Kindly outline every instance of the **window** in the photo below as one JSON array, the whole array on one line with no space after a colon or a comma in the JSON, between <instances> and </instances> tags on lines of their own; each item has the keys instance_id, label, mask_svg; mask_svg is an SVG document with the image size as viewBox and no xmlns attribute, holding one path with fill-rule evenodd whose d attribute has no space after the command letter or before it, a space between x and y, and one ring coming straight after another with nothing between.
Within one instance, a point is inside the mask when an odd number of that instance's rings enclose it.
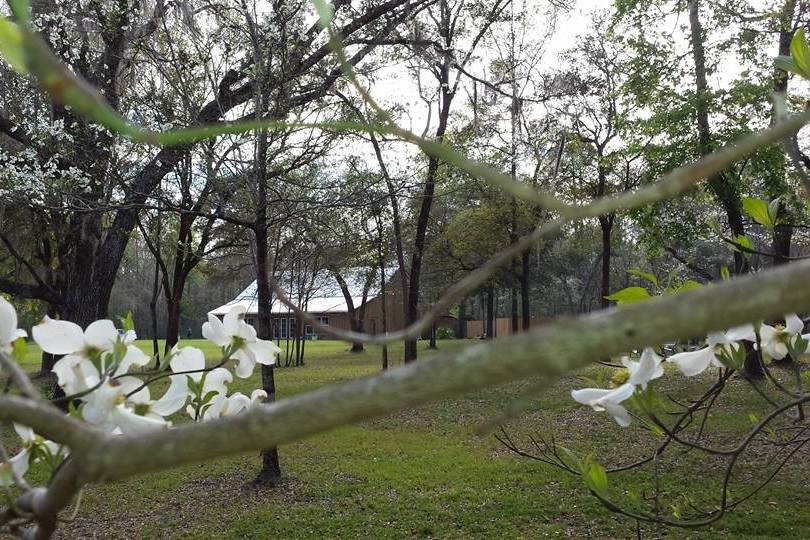
<instances>
[{"instance_id":1,"label":"window","mask_svg":"<svg viewBox=\"0 0 810 540\"><path fill-rule=\"evenodd\" d=\"M324 326L329 326L329 317L327 316L318 316L316 318L319 324L323 325Z\"/></svg>"},{"instance_id":2,"label":"window","mask_svg":"<svg viewBox=\"0 0 810 540\"><path fill-rule=\"evenodd\" d=\"M297 319L293 318L290 318L288 324L290 337L296 337L298 332L298 323Z\"/></svg>"},{"instance_id":3,"label":"window","mask_svg":"<svg viewBox=\"0 0 810 540\"><path fill-rule=\"evenodd\" d=\"M279 332L278 337L282 338L286 338L287 336L288 324L288 319L284 318L280 318L278 322L279 326Z\"/></svg>"}]
</instances>

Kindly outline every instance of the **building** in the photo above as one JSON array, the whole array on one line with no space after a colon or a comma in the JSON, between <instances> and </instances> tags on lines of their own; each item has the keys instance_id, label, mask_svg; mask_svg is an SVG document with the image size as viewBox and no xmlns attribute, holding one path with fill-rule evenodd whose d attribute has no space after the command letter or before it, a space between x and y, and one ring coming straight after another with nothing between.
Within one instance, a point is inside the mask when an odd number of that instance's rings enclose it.
<instances>
[{"instance_id":1,"label":"building","mask_svg":"<svg viewBox=\"0 0 810 540\"><path fill-rule=\"evenodd\" d=\"M333 274L322 270L314 275L310 273L296 276L282 275L278 282L284 288L289 298L310 315L316 318L320 324L342 330L351 330L351 317L347 299ZM388 332L403 329L402 297L396 272L392 272L386 282L386 320ZM382 299L377 278L369 287L364 310L364 332L375 335L382 333ZM297 328L298 322L293 312L278 300L274 298L271 306L273 339L284 339L298 335ZM254 281L232 300L208 312L221 317L236 305L243 305L246 311L245 320L250 324L255 324L258 307L256 282ZM343 276L358 317L363 303L363 291L366 282L360 272L352 271ZM328 336L309 325L304 325L303 334L306 339L324 339ZM437 327L455 328L457 319L449 314L436 321ZM429 338L429 331L422 337Z\"/></svg>"}]
</instances>

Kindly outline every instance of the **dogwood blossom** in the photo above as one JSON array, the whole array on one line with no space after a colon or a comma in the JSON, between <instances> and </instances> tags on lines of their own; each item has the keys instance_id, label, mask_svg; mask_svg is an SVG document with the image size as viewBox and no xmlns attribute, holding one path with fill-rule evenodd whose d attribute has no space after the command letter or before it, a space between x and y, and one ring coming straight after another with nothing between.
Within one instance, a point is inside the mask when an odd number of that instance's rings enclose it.
<instances>
[{"instance_id":1,"label":"dogwood blossom","mask_svg":"<svg viewBox=\"0 0 810 540\"><path fill-rule=\"evenodd\" d=\"M157 401L151 401L149 388L143 385L142 381L136 377L126 376L115 379L109 377L94 391L84 398L84 402L80 409L83 419L109 432L118 432L129 435L136 435L153 429L170 427L171 423L163 418L179 410L185 402L178 403L169 392Z\"/></svg>"},{"instance_id":2,"label":"dogwood blossom","mask_svg":"<svg viewBox=\"0 0 810 540\"><path fill-rule=\"evenodd\" d=\"M622 358L622 363L630 374L628 382L635 386L640 386L645 390L649 381L659 378L664 374L663 359L654 352L651 348L647 347L642 352L639 362L632 361L628 358Z\"/></svg>"},{"instance_id":3,"label":"dogwood blossom","mask_svg":"<svg viewBox=\"0 0 810 540\"><path fill-rule=\"evenodd\" d=\"M712 332L707 337L707 345L701 349L674 354L668 360L677 365L682 374L689 377L698 375L710 367L721 368L725 366L720 357L724 355L730 356L740 350L741 345L738 341L747 340L755 340L755 334L753 326L745 325L733 328L725 332Z\"/></svg>"},{"instance_id":4,"label":"dogwood blossom","mask_svg":"<svg viewBox=\"0 0 810 540\"><path fill-rule=\"evenodd\" d=\"M11 352L11 344L19 338L28 336L24 330L17 328L18 320L16 312L12 304L0 295L0 352L7 353Z\"/></svg>"},{"instance_id":5,"label":"dogwood blossom","mask_svg":"<svg viewBox=\"0 0 810 540\"><path fill-rule=\"evenodd\" d=\"M205 338L221 347L235 347L232 355L238 362L235 371L237 376L241 378L251 377L256 363L267 365L275 364L275 359L280 350L273 341L258 339L255 328L244 321L243 317L246 310L244 306L239 305L234 307L224 316L222 322L213 314L208 314L208 321L202 325L202 333Z\"/></svg>"},{"instance_id":6,"label":"dogwood blossom","mask_svg":"<svg viewBox=\"0 0 810 540\"><path fill-rule=\"evenodd\" d=\"M663 359L647 346L642 352L640 358L637 362L625 357L621 360L629 374L628 381L614 389L585 388L571 392L572 398L578 402L592 407L596 412L606 411L612 416L620 426L625 427L630 424L630 414L620 403L632 396L637 386L645 389L650 381L661 377L665 373L662 365Z\"/></svg>"},{"instance_id":7,"label":"dogwood blossom","mask_svg":"<svg viewBox=\"0 0 810 540\"><path fill-rule=\"evenodd\" d=\"M66 448L52 441L47 440L37 434L29 427L13 422L14 429L22 441L22 450L6 462L0 464L0 486L9 486L13 484L15 476L21 478L28 472L30 465L46 457L53 458L63 457L67 455ZM39 452L35 451L38 447L43 450Z\"/></svg>"},{"instance_id":8,"label":"dogwood blossom","mask_svg":"<svg viewBox=\"0 0 810 540\"><path fill-rule=\"evenodd\" d=\"M571 393L572 398L578 402L590 406L594 410L600 412L604 411L609 413L621 427L626 427L630 425L631 421L629 413L620 403L632 396L635 390L635 385L628 382L615 389L608 389L588 388L577 390L573 390Z\"/></svg>"},{"instance_id":9,"label":"dogwood blossom","mask_svg":"<svg viewBox=\"0 0 810 540\"><path fill-rule=\"evenodd\" d=\"M762 324L760 328L760 341L763 351L771 358L775 360L780 360L789 354L789 348L794 347L800 337L805 340L810 340L810 334L801 335L804 328L804 322L795 314L787 314L785 317L785 326L774 326Z\"/></svg>"},{"instance_id":10,"label":"dogwood blossom","mask_svg":"<svg viewBox=\"0 0 810 540\"><path fill-rule=\"evenodd\" d=\"M261 403L267 399L267 394L263 389L258 389L253 391L250 398L238 391L230 396L226 396L223 394L217 394L211 401L210 407L206 409L203 419L210 420L235 415L243 411L256 404Z\"/></svg>"},{"instance_id":11,"label":"dogwood blossom","mask_svg":"<svg viewBox=\"0 0 810 540\"><path fill-rule=\"evenodd\" d=\"M90 383L82 377L89 377L94 373L90 366L94 360L99 362L101 371L105 372L117 342L125 348L125 353L116 366L113 375L118 376L127 373L132 366L142 366L147 364L151 358L132 343L135 338L134 332L128 332L122 338L111 321L106 319L93 322L83 332L80 326L68 321L54 320L46 316L43 321L32 329L33 338L44 352L57 355L66 355L58 361L54 367L54 371L60 379L60 385L78 389L82 391L92 387L100 381L96 379ZM66 394L74 393L65 388Z\"/></svg>"}]
</instances>

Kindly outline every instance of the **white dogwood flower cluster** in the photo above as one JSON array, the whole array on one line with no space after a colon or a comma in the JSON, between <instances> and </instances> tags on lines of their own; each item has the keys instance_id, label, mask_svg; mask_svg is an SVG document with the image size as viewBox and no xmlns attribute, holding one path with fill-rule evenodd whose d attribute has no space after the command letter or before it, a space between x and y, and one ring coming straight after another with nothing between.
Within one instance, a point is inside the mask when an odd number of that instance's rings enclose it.
<instances>
[{"instance_id":1,"label":"white dogwood flower cluster","mask_svg":"<svg viewBox=\"0 0 810 540\"><path fill-rule=\"evenodd\" d=\"M784 327L762 324L757 327L749 324L733 328L724 332L715 332L708 335L705 346L696 350L674 354L665 360L675 365L683 375L690 377L698 375L710 368L740 368L744 363L746 352L742 342L747 341L760 348L764 358L778 361L789 355L796 357L810 352L810 333L802 334L804 323L796 314L787 314ZM600 412L608 412L621 427L628 427L631 422L630 414L622 403L632 397L638 387L643 391L651 381L664 375L664 359L656 354L651 348L644 348L638 363L626 357L621 360L629 375L628 381L613 389L587 388L571 391L573 399Z\"/></svg>"},{"instance_id":2,"label":"white dogwood flower cluster","mask_svg":"<svg viewBox=\"0 0 810 540\"><path fill-rule=\"evenodd\" d=\"M61 356L53 368L58 384L78 417L111 434L137 435L149 430L170 428L173 424L169 417L183 409L194 421L210 420L237 414L267 399L266 391L257 388L249 397L239 392L227 393L234 376L226 366L228 360L235 360L234 373L241 378L251 377L256 364L273 365L280 349L273 342L259 339L254 328L244 321L244 307L234 307L221 321L212 314L203 326L203 335L221 349L223 360L214 368L207 367L204 353L196 347L175 347L158 370L143 371L151 359L134 344L135 331L119 331L110 319L95 321L84 329L74 323L47 317L32 329L32 338L44 352ZM54 461L66 455L66 449L37 435L28 427L14 425L23 442L21 452L0 465L0 485L10 485L17 474L20 478L32 463L44 459ZM17 315L13 306L0 296L0 353L11 354L14 340L27 336L25 332L17 328ZM149 385L168 376L169 388L157 399L152 398Z\"/></svg>"}]
</instances>

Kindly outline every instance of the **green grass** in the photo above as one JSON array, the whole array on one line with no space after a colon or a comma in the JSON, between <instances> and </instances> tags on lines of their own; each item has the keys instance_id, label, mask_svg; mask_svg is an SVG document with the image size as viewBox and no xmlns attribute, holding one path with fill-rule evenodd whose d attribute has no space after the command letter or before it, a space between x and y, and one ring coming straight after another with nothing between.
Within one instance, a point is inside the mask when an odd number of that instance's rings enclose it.
<instances>
[{"instance_id":1,"label":"green grass","mask_svg":"<svg viewBox=\"0 0 810 540\"><path fill-rule=\"evenodd\" d=\"M230 538L411 537L440 538L635 537L635 522L609 513L587 493L580 479L507 451L490 435L478 436L475 428L523 392L528 381L482 391L339 429L280 448L285 483L277 489L257 489L249 485L259 467L258 452L86 489L77 521L63 525L63 537L162 538ZM655 438L637 425L622 430L604 415L574 405L569 390L584 383L578 377L599 378L610 372L606 368L593 367L561 380L535 397L528 415L512 423L508 431L528 449L533 433L554 434L560 444L583 453L590 452L606 465L625 463L645 454L655 445ZM808 452L800 451L793 464L760 494L714 526L694 531L663 531L670 537L803 538L810 536ZM306 367L277 369L279 398L372 373L379 371L379 348L373 347L361 354L350 353L344 343L324 341L307 343ZM666 492L665 505L679 502L685 494L698 506L709 507L716 502L722 462L699 454L674 452L658 463L658 474ZM713 444L729 443L748 427L748 413L765 410L742 381L734 380L709 421ZM649 495L654 485L651 470L611 477L611 494L627 504L626 491L633 486ZM710 378L685 379L674 373L664 380L664 389L683 396L711 383ZM755 452L743 465L731 488L733 494L751 484L764 457ZM245 391L258 387L258 372L250 380L234 382L233 388ZM440 342L440 352L450 352L467 344L461 340ZM216 349L196 340L186 343L203 348L211 361L216 360ZM38 352L33 346L25 366L33 372L39 363ZM391 347L392 368L401 363L402 346ZM656 528L644 525L642 534L654 537ZM35 471L32 479L44 480L43 471ZM421 348L421 358L436 354ZM150 343L138 343L150 353Z\"/></svg>"}]
</instances>

